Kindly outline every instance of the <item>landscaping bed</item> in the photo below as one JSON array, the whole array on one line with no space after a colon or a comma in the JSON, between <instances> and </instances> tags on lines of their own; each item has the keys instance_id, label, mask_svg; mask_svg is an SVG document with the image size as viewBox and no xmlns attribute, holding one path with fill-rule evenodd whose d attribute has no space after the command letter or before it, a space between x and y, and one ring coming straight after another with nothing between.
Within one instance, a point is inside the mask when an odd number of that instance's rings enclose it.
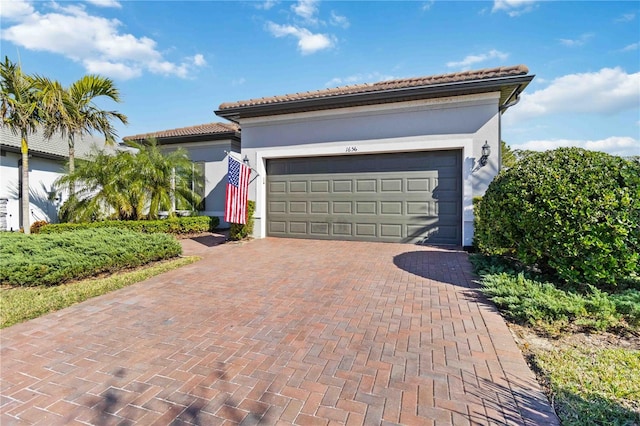
<instances>
[{"instance_id":1,"label":"landscaping bed","mask_svg":"<svg viewBox=\"0 0 640 426\"><path fill-rule=\"evenodd\" d=\"M104 273L135 267L159 260L172 258L181 254L182 250L181 245L173 236L164 234L144 234L125 229L111 228L80 230L49 235L45 234L27 236L19 233L0 233L0 284L12 286L51 286Z\"/></svg>"},{"instance_id":2,"label":"landscaping bed","mask_svg":"<svg viewBox=\"0 0 640 426\"><path fill-rule=\"evenodd\" d=\"M564 426L601 425L640 425L640 279L633 277L607 290L594 287L576 288L529 271L524 271L502 259L474 255L470 258L481 278L482 289L496 305L507 321L513 335L527 361L539 380Z\"/></svg>"}]
</instances>

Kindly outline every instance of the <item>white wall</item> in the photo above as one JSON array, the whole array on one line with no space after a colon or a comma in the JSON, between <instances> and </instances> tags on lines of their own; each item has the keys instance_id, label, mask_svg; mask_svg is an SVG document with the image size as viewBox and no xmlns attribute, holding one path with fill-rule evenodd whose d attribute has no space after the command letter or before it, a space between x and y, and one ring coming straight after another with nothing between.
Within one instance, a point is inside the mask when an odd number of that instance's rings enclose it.
<instances>
[{"instance_id":1,"label":"white wall","mask_svg":"<svg viewBox=\"0 0 640 426\"><path fill-rule=\"evenodd\" d=\"M450 149L461 149L463 161L463 245L471 245L473 237L473 222L472 197L482 195L498 171L499 143L499 92L493 93L349 108L244 119L240 120L242 131L242 156L247 155L251 164L260 174L250 187L249 197L256 201L256 223L254 236L260 238L266 235L265 177L266 173L265 165L268 158L303 157L327 155L356 155L366 153L385 153ZM490 145L492 153L484 167L479 167L482 145L486 142Z\"/></svg>"},{"instance_id":2,"label":"white wall","mask_svg":"<svg viewBox=\"0 0 640 426\"><path fill-rule=\"evenodd\" d=\"M50 200L49 192L53 190L53 182L63 174L62 162L54 160L30 156L29 161L30 211L29 225L38 220L45 220L52 223L58 222L57 211L58 202ZM7 205L6 230L16 230L20 229L19 218L19 175L18 162L22 156L17 153L5 152L5 155L0 157L0 198L8 199Z\"/></svg>"}]
</instances>

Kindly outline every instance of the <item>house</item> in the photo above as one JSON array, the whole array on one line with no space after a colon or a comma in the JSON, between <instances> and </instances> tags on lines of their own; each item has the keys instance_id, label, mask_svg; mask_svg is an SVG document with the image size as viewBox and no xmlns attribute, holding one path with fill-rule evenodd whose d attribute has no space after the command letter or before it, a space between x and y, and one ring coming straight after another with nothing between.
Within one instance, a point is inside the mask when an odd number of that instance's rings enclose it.
<instances>
[{"instance_id":1,"label":"house","mask_svg":"<svg viewBox=\"0 0 640 426\"><path fill-rule=\"evenodd\" d=\"M221 104L215 113L242 127L242 158L246 157L254 171L248 197L256 201L254 236L381 241L471 246L474 232L472 198L482 195L500 169L500 120L503 113L518 102L519 96L533 78L525 65L512 66L349 86Z\"/></svg>"},{"instance_id":2,"label":"house","mask_svg":"<svg viewBox=\"0 0 640 426\"><path fill-rule=\"evenodd\" d=\"M8 127L0 127L0 230L15 231L36 221L43 220L53 223L58 222L58 209L67 198L68 194L54 187L54 181L64 173L65 164L68 160L68 141L59 134L54 135L49 139L44 138L42 132L33 133L28 136L29 148L29 162L30 218L22 218L22 201L21 190L22 170L21 143L20 136L14 134ZM88 135L75 140L75 151L77 160L86 158L92 150L105 149L105 139L96 136Z\"/></svg>"},{"instance_id":3,"label":"house","mask_svg":"<svg viewBox=\"0 0 640 426\"><path fill-rule=\"evenodd\" d=\"M142 142L151 138L156 139L158 144L163 150L168 151L181 147L187 151L195 167L199 168L203 173L205 181L200 184L194 183L194 188L202 189L203 202L198 209L202 215L220 217L222 227L229 225L223 221L226 184L227 165L226 158L228 152L240 153L240 127L234 123L210 123L123 137L123 141L133 141ZM179 210L185 206L176 206Z\"/></svg>"}]
</instances>

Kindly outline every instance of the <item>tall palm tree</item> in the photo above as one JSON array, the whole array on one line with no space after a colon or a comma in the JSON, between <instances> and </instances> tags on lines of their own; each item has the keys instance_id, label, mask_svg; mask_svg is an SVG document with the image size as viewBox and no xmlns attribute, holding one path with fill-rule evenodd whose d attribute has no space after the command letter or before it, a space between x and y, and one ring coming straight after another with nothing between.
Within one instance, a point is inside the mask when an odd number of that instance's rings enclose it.
<instances>
[{"instance_id":1,"label":"tall palm tree","mask_svg":"<svg viewBox=\"0 0 640 426\"><path fill-rule=\"evenodd\" d=\"M115 102L121 102L119 91L111 79L97 75L85 75L65 89L57 82L41 76L36 76L36 84L42 93L42 102L46 113L45 130L45 137L50 137L56 132L60 132L62 136L67 138L69 150L69 174L73 175L75 168L75 140L82 137L95 131L103 135L108 144L113 144L118 135L111 121L118 120L124 124L128 122L127 117L119 112L103 110L95 103L98 98L108 98ZM72 180L69 184L70 198L75 195L75 184Z\"/></svg>"},{"instance_id":2,"label":"tall palm tree","mask_svg":"<svg viewBox=\"0 0 640 426\"><path fill-rule=\"evenodd\" d=\"M30 134L35 133L42 118L37 88L32 77L23 73L20 65L13 63L5 55L5 60L0 65L0 90L1 94L0 111L2 118L2 126L8 127L16 135L20 134L21 140L22 170L22 186L21 190L22 204L22 224L25 234L30 234L29 193L29 149L28 138Z\"/></svg>"}]
</instances>

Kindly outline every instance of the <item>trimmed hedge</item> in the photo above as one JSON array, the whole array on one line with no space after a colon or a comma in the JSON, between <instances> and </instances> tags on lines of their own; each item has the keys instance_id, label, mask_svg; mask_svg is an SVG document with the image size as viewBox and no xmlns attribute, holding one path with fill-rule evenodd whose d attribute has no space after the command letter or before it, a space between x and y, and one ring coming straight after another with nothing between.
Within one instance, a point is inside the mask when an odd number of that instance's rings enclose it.
<instances>
[{"instance_id":1,"label":"trimmed hedge","mask_svg":"<svg viewBox=\"0 0 640 426\"><path fill-rule=\"evenodd\" d=\"M554 274L569 283L614 285L620 280L640 272L640 162L610 155L576 148L561 148L556 150L530 154L506 171L501 172L489 186L476 211L475 244L482 253L512 256L526 265L539 267L543 272Z\"/></svg>"},{"instance_id":2,"label":"trimmed hedge","mask_svg":"<svg viewBox=\"0 0 640 426\"><path fill-rule=\"evenodd\" d=\"M182 253L181 245L173 236L164 234L144 234L126 229L104 228L48 235L41 234L28 236L20 233L0 232L0 283L17 286L57 285L72 280L84 278L99 274L142 265L154 261L176 257Z\"/></svg>"},{"instance_id":3,"label":"trimmed hedge","mask_svg":"<svg viewBox=\"0 0 640 426\"><path fill-rule=\"evenodd\" d=\"M148 233L188 234L212 231L219 226L219 217L197 216L191 217L181 217L157 220L124 221L112 220L96 222L49 224L39 227L39 233L48 234L85 229L110 228L114 228L127 229L139 232Z\"/></svg>"}]
</instances>

